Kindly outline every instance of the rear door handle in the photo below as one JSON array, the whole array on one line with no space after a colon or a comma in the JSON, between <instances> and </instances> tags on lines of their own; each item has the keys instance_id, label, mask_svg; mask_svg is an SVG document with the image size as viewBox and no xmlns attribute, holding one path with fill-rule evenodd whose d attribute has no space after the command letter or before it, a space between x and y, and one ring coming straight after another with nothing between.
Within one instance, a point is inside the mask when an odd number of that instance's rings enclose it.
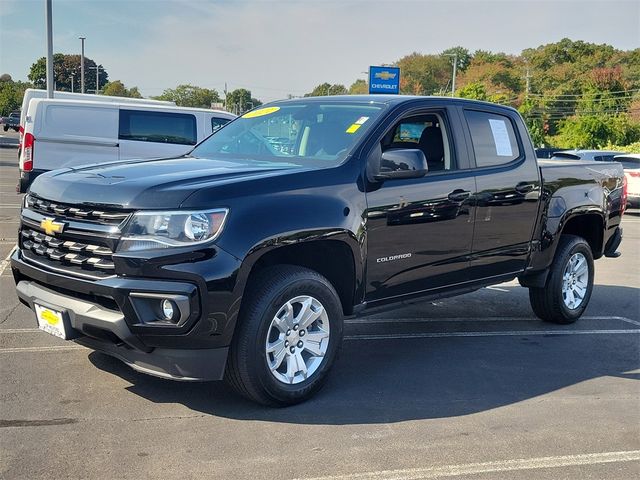
<instances>
[{"instance_id":1,"label":"rear door handle","mask_svg":"<svg viewBox=\"0 0 640 480\"><path fill-rule=\"evenodd\" d=\"M515 188L515 190L519 193L524 194L530 192L534 190L536 186L535 184L530 184L524 182L518 183Z\"/></svg>"},{"instance_id":2,"label":"rear door handle","mask_svg":"<svg viewBox=\"0 0 640 480\"><path fill-rule=\"evenodd\" d=\"M456 189L448 194L448 199L454 202L462 202L469 198L472 192L460 189Z\"/></svg>"}]
</instances>

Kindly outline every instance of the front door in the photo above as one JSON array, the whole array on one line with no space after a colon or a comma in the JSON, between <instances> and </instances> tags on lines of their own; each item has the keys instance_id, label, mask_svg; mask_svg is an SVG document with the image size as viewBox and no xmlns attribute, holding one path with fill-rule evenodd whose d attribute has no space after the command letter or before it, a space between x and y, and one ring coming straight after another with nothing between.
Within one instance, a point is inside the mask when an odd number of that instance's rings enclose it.
<instances>
[{"instance_id":1,"label":"front door","mask_svg":"<svg viewBox=\"0 0 640 480\"><path fill-rule=\"evenodd\" d=\"M472 243L474 212L472 202L475 191L475 179L467 165L466 150L463 138L453 134L458 117L455 111L444 108L412 112L398 121L389 129L380 142L380 150L399 148L420 148L425 154L430 170L424 178L387 180L376 185L367 192L367 209L366 220L368 253L366 299L369 303L464 282Z\"/></svg>"}]
</instances>

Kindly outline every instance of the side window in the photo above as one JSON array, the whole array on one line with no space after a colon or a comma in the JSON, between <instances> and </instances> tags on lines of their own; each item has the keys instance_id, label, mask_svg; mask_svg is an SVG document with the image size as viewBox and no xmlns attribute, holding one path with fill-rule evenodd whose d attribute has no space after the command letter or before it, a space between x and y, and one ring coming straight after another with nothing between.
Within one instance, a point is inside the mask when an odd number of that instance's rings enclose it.
<instances>
[{"instance_id":1,"label":"side window","mask_svg":"<svg viewBox=\"0 0 640 480\"><path fill-rule=\"evenodd\" d=\"M230 119L224 118L211 117L211 124L212 132L215 132L230 121Z\"/></svg>"},{"instance_id":2,"label":"side window","mask_svg":"<svg viewBox=\"0 0 640 480\"><path fill-rule=\"evenodd\" d=\"M511 120L505 116L493 113L470 110L465 110L464 114L469 127L477 166L482 167L492 166L504 164L511 162L520 156L519 148Z\"/></svg>"},{"instance_id":3,"label":"side window","mask_svg":"<svg viewBox=\"0 0 640 480\"><path fill-rule=\"evenodd\" d=\"M453 170L456 168L449 145L449 135L443 121L443 114L439 113L431 113L433 114L416 115L402 119L383 138L381 147L383 151L400 148L419 149L423 151L427 160L429 173Z\"/></svg>"},{"instance_id":4,"label":"side window","mask_svg":"<svg viewBox=\"0 0 640 480\"><path fill-rule=\"evenodd\" d=\"M195 115L169 112L161 112L138 110L129 110L121 109L119 117L119 139L163 143L193 145L197 144L196 123Z\"/></svg>"}]
</instances>

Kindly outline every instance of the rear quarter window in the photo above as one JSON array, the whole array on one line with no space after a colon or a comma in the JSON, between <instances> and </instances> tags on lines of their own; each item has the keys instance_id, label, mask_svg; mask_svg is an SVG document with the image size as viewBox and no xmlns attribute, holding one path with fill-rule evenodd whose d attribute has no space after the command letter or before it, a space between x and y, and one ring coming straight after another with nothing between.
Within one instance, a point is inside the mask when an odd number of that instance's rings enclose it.
<instances>
[{"instance_id":1,"label":"rear quarter window","mask_svg":"<svg viewBox=\"0 0 640 480\"><path fill-rule=\"evenodd\" d=\"M226 118L217 117L213 117L212 116L211 121L212 132L214 132L221 128L223 126L229 123L230 119Z\"/></svg>"},{"instance_id":2,"label":"rear quarter window","mask_svg":"<svg viewBox=\"0 0 640 480\"><path fill-rule=\"evenodd\" d=\"M193 145L197 144L197 134L196 119L194 115L181 113L121 109L119 116L119 139L149 142Z\"/></svg>"},{"instance_id":3,"label":"rear quarter window","mask_svg":"<svg viewBox=\"0 0 640 480\"><path fill-rule=\"evenodd\" d=\"M508 163L516 159L520 156L520 152L513 125L510 119L506 116L493 113L470 110L465 110L464 114L471 134L472 143L477 167L483 167L500 165Z\"/></svg>"}]
</instances>

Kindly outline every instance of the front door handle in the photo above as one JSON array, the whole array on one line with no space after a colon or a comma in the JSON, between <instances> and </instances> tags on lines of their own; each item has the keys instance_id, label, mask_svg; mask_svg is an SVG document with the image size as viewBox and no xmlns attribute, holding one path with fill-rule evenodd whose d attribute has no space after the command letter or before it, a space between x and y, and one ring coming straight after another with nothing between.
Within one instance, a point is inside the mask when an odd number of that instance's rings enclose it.
<instances>
[{"instance_id":1,"label":"front door handle","mask_svg":"<svg viewBox=\"0 0 640 480\"><path fill-rule=\"evenodd\" d=\"M524 182L522 182L517 184L515 188L516 192L523 194L529 193L535 189L536 185Z\"/></svg>"},{"instance_id":2,"label":"front door handle","mask_svg":"<svg viewBox=\"0 0 640 480\"><path fill-rule=\"evenodd\" d=\"M462 202L469 198L472 192L460 189L456 189L448 194L448 199L454 202Z\"/></svg>"}]
</instances>

